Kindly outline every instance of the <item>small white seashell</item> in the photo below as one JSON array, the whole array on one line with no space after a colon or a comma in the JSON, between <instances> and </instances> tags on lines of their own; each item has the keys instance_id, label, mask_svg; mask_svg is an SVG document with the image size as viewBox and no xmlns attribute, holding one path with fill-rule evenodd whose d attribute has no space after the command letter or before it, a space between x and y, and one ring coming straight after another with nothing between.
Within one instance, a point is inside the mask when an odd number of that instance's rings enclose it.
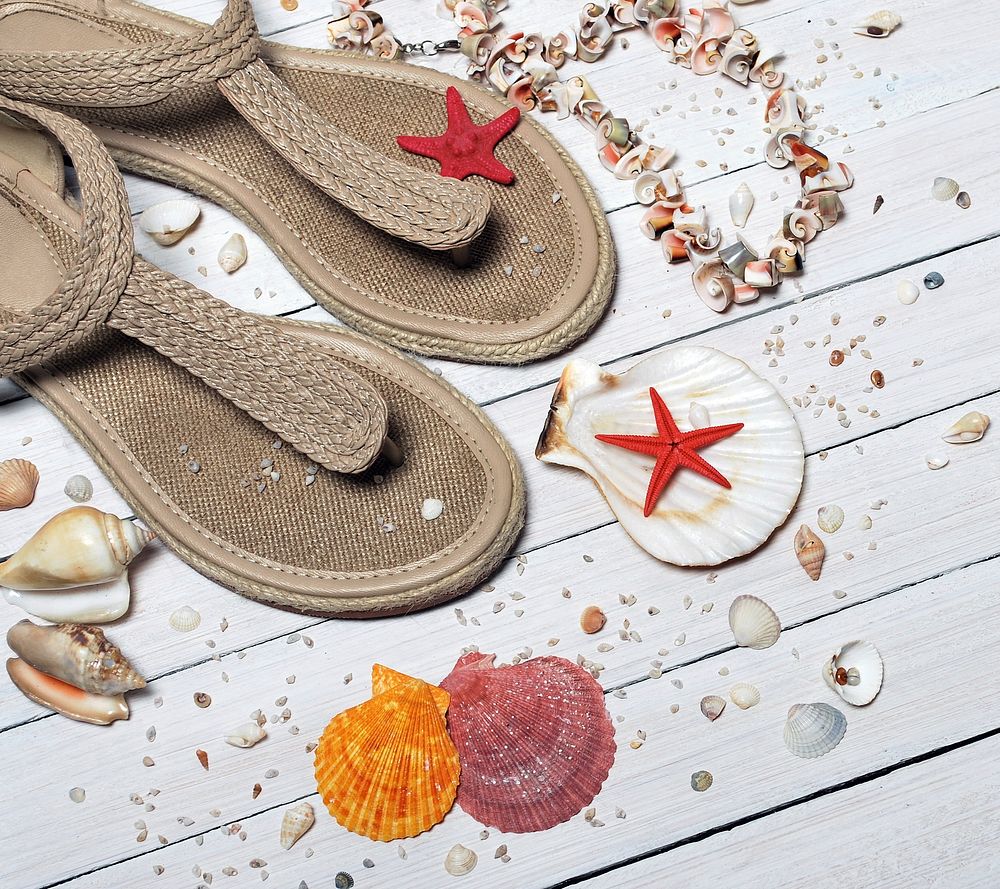
<instances>
[{"instance_id":1,"label":"small white seashell","mask_svg":"<svg viewBox=\"0 0 1000 889\"><path fill-rule=\"evenodd\" d=\"M0 462L0 511L4 511L28 506L33 500L39 479L38 469L30 461L15 458Z\"/></svg>"},{"instance_id":2,"label":"small white seashell","mask_svg":"<svg viewBox=\"0 0 1000 889\"><path fill-rule=\"evenodd\" d=\"M234 233L222 246L218 255L218 264L225 272L230 274L236 271L246 263L248 255L246 241L240 233Z\"/></svg>"},{"instance_id":3,"label":"small white seashell","mask_svg":"<svg viewBox=\"0 0 1000 889\"><path fill-rule=\"evenodd\" d=\"M732 221L736 227L741 228L745 225L753 207L755 198L748 185L744 181L732 194L729 199L729 208Z\"/></svg>"},{"instance_id":4,"label":"small white seashell","mask_svg":"<svg viewBox=\"0 0 1000 889\"><path fill-rule=\"evenodd\" d=\"M225 741L232 746L242 748L250 748L265 738L267 734L264 728L256 722L249 722L238 727L225 737Z\"/></svg>"},{"instance_id":5,"label":"small white seashell","mask_svg":"<svg viewBox=\"0 0 1000 889\"><path fill-rule=\"evenodd\" d=\"M831 534L836 533L843 524L845 517L844 511L838 505L832 504L821 507L818 511L817 523L824 532Z\"/></svg>"},{"instance_id":6,"label":"small white seashell","mask_svg":"<svg viewBox=\"0 0 1000 889\"><path fill-rule=\"evenodd\" d=\"M780 635L781 629L780 621L775 613L763 600L751 595L740 595L733 600L729 612L729 623L736 642L740 646L759 650L768 648L776 642Z\"/></svg>"},{"instance_id":7,"label":"small white seashell","mask_svg":"<svg viewBox=\"0 0 1000 889\"><path fill-rule=\"evenodd\" d=\"M916 302L919 296L919 289L917 285L907 279L901 279L897 285L897 297L900 303L904 305L911 305Z\"/></svg>"},{"instance_id":8,"label":"small white seashell","mask_svg":"<svg viewBox=\"0 0 1000 889\"><path fill-rule=\"evenodd\" d=\"M942 437L944 441L954 444L970 443L980 440L988 429L991 419L986 415L978 411L973 411L964 415L947 430Z\"/></svg>"},{"instance_id":9,"label":"small white seashell","mask_svg":"<svg viewBox=\"0 0 1000 889\"><path fill-rule=\"evenodd\" d=\"M693 429L699 429L704 428L710 425L710 416L708 410L701 404L697 402L691 402L689 409L689 414L688 419Z\"/></svg>"},{"instance_id":10,"label":"small white seashell","mask_svg":"<svg viewBox=\"0 0 1000 889\"><path fill-rule=\"evenodd\" d=\"M424 519L428 521L434 521L442 515L444 510L444 504L440 499L428 498L422 502L421 509L421 514Z\"/></svg>"},{"instance_id":11,"label":"small white seashell","mask_svg":"<svg viewBox=\"0 0 1000 889\"><path fill-rule=\"evenodd\" d=\"M943 455L929 454L925 456L925 460L927 467L931 470L938 470L947 466L950 461L948 457Z\"/></svg>"},{"instance_id":12,"label":"small white seashell","mask_svg":"<svg viewBox=\"0 0 1000 889\"><path fill-rule=\"evenodd\" d=\"M703 715L711 721L715 721L721 714L726 706L726 702L722 697L715 695L710 695L703 698L700 703L700 708Z\"/></svg>"},{"instance_id":13,"label":"small white seashell","mask_svg":"<svg viewBox=\"0 0 1000 889\"><path fill-rule=\"evenodd\" d=\"M144 210L139 219L139 226L161 246L170 246L180 241L199 218L201 211L197 204L189 200L175 199L156 204Z\"/></svg>"},{"instance_id":14,"label":"small white seashell","mask_svg":"<svg viewBox=\"0 0 1000 889\"><path fill-rule=\"evenodd\" d=\"M73 590L45 590L23 591L0 587L4 599L36 617L55 623L99 624L116 620L127 612L130 602L130 587L127 575L103 584L92 585Z\"/></svg>"},{"instance_id":15,"label":"small white seashell","mask_svg":"<svg viewBox=\"0 0 1000 889\"><path fill-rule=\"evenodd\" d=\"M476 852L460 844L456 844L450 849L445 858L444 867L447 872L454 876L462 876L468 874L477 866L478 856Z\"/></svg>"},{"instance_id":16,"label":"small white seashell","mask_svg":"<svg viewBox=\"0 0 1000 889\"><path fill-rule=\"evenodd\" d=\"M172 613L169 618L169 623L171 627L179 632L188 632L197 628L201 621L200 613L186 605L179 608Z\"/></svg>"},{"instance_id":17,"label":"small white seashell","mask_svg":"<svg viewBox=\"0 0 1000 889\"><path fill-rule=\"evenodd\" d=\"M959 185L955 180L945 177L936 177L932 186L932 195L935 199L943 202L952 200L959 193Z\"/></svg>"},{"instance_id":18,"label":"small white seashell","mask_svg":"<svg viewBox=\"0 0 1000 889\"><path fill-rule=\"evenodd\" d=\"M288 850L310 829L315 820L313 807L307 802L303 801L285 811L282 819L280 831L280 844L283 849Z\"/></svg>"},{"instance_id":19,"label":"small white seashell","mask_svg":"<svg viewBox=\"0 0 1000 889\"><path fill-rule=\"evenodd\" d=\"M84 503L90 500L93 494L93 485L87 476L77 474L70 477L67 481L64 487L64 494L76 503Z\"/></svg>"},{"instance_id":20,"label":"small white seashell","mask_svg":"<svg viewBox=\"0 0 1000 889\"><path fill-rule=\"evenodd\" d=\"M848 703L857 706L868 705L877 695L882 685L883 677L883 661L876 647L870 642L862 640L854 640L840 647L823 666L823 677L829 687Z\"/></svg>"},{"instance_id":21,"label":"small white seashell","mask_svg":"<svg viewBox=\"0 0 1000 889\"><path fill-rule=\"evenodd\" d=\"M897 14L889 10L881 10L872 14L859 24L854 33L859 35L880 38L885 38L902 23L902 18Z\"/></svg>"},{"instance_id":22,"label":"small white seashell","mask_svg":"<svg viewBox=\"0 0 1000 889\"><path fill-rule=\"evenodd\" d=\"M788 717L784 729L784 742L789 751L800 758L812 759L822 756L837 746L844 736L847 726L846 717L836 708L823 703L794 704L788 712Z\"/></svg>"},{"instance_id":23,"label":"small white seashell","mask_svg":"<svg viewBox=\"0 0 1000 889\"><path fill-rule=\"evenodd\" d=\"M734 704L742 710L746 710L758 704L761 699L760 690L755 686L746 682L737 682L730 690L729 695Z\"/></svg>"}]
</instances>

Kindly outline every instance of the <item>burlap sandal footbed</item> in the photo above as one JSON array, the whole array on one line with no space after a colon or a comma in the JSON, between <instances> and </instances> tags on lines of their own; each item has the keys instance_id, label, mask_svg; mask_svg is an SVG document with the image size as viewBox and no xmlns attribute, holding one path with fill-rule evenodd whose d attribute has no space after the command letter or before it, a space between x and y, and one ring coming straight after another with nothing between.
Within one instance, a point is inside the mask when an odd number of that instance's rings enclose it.
<instances>
[{"instance_id":1,"label":"burlap sandal footbed","mask_svg":"<svg viewBox=\"0 0 1000 889\"><path fill-rule=\"evenodd\" d=\"M446 383L407 358L363 336L325 325L248 318L265 342L274 332L280 347L307 351L323 366L350 375L357 387L374 389L386 410L389 429L379 428L376 404L373 435L389 435L406 455L402 466L393 467L381 460L354 474L319 468L307 451L312 441L289 444L185 368L144 344L108 325L137 298L124 295L108 321L48 352L45 362L32 365L9 332L35 318L52 293L79 272L79 258L96 232L88 223L86 194L82 211L62 196L62 158L46 138L2 126L0 130L0 261L6 273L0 305L0 361L17 369L14 379L57 416L85 448L139 516L179 556L207 576L252 598L310 613L365 616L413 610L454 597L488 576L510 549L524 521L524 490L519 468L507 444L481 412ZM190 295L212 298L135 258L133 267L153 271L129 276L129 292L149 287L176 288L180 315ZM20 111L52 128L45 111L0 99L0 109ZM445 511L433 522L421 517L423 499L441 499ZM95 182L81 175L80 152L72 153L81 184ZM287 382L293 405L299 378ZM109 238L103 236L95 253L107 252Z\"/></svg>"},{"instance_id":2,"label":"burlap sandal footbed","mask_svg":"<svg viewBox=\"0 0 1000 889\"><path fill-rule=\"evenodd\" d=\"M259 233L316 301L354 327L411 351L469 361L518 364L562 351L586 334L603 314L611 294L616 263L605 217L581 171L542 127L526 116L497 147L497 158L516 172L515 184L506 187L472 176L467 182L488 195L490 209L484 231L469 245L467 264L458 265L445 253L409 244L368 224L307 180L238 113L214 83L201 83L134 107L59 106L90 123L123 168L188 189L219 203ZM444 130L444 93L449 85L459 88L477 124L498 116L511 106L479 87L426 69L335 52L305 50L261 42L260 53L273 75L310 109L370 148L376 173L383 157L435 174L437 162L403 152L394 142L398 134L434 134ZM11 59L20 65L20 83L29 84L32 68L67 51L117 51L202 32L206 26L126 0L0 0L0 91L12 92Z\"/></svg>"}]
</instances>

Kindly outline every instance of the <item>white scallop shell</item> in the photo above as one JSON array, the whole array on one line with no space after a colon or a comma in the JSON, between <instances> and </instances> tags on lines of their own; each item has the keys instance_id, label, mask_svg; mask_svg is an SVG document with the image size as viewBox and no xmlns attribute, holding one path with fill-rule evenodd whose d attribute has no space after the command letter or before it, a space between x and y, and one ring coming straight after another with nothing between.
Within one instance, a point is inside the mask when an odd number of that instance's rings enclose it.
<instances>
[{"instance_id":1,"label":"white scallop shell","mask_svg":"<svg viewBox=\"0 0 1000 889\"><path fill-rule=\"evenodd\" d=\"M680 565L714 565L755 550L784 522L800 494L804 462L801 434L782 396L741 361L716 350L699 346L683 346L660 351L619 376L605 371L596 364L576 358L565 367L555 392L549 414L535 453L541 461L579 468L593 478L624 528L638 544L658 559ZM706 408L715 426L743 421L745 429L704 449L701 454L733 485L729 490L692 471L678 471L648 519L642 515L653 459L596 441L597 433L654 434L655 424L648 388L655 387L682 430L691 429L686 414L693 399Z\"/></svg>"},{"instance_id":2,"label":"white scallop shell","mask_svg":"<svg viewBox=\"0 0 1000 889\"><path fill-rule=\"evenodd\" d=\"M729 612L729 622L736 642L739 646L760 650L768 648L776 642L780 635L781 629L780 622L776 614L763 600L751 595L740 595L733 600Z\"/></svg>"},{"instance_id":3,"label":"white scallop shell","mask_svg":"<svg viewBox=\"0 0 1000 889\"><path fill-rule=\"evenodd\" d=\"M703 715L711 721L715 721L722 713L726 705L726 701L722 697L715 695L704 696L700 703L700 708Z\"/></svg>"},{"instance_id":4,"label":"white scallop shell","mask_svg":"<svg viewBox=\"0 0 1000 889\"><path fill-rule=\"evenodd\" d=\"M843 509L835 504L829 504L818 509L817 523L824 532L831 534L835 533L842 526L845 519L845 515Z\"/></svg>"},{"instance_id":5,"label":"white scallop shell","mask_svg":"<svg viewBox=\"0 0 1000 889\"><path fill-rule=\"evenodd\" d=\"M189 200L175 199L156 204L144 210L139 219L139 226L161 246L169 246L179 242L198 219L201 213L199 205Z\"/></svg>"},{"instance_id":6,"label":"white scallop shell","mask_svg":"<svg viewBox=\"0 0 1000 889\"><path fill-rule=\"evenodd\" d=\"M828 686L846 702L855 706L864 706L870 703L878 694L882 685L884 668L881 656L874 644L863 640L855 640L844 644L823 666L823 676Z\"/></svg>"},{"instance_id":7,"label":"white scallop shell","mask_svg":"<svg viewBox=\"0 0 1000 889\"><path fill-rule=\"evenodd\" d=\"M76 474L70 477L67 481L64 487L64 494L76 503L84 503L90 500L93 494L93 486L89 478L83 475Z\"/></svg>"},{"instance_id":8,"label":"white scallop shell","mask_svg":"<svg viewBox=\"0 0 1000 889\"><path fill-rule=\"evenodd\" d=\"M988 429L991 419L986 415L978 411L973 411L966 414L949 427L942 437L944 441L954 444L970 443L980 440Z\"/></svg>"},{"instance_id":9,"label":"white scallop shell","mask_svg":"<svg viewBox=\"0 0 1000 889\"><path fill-rule=\"evenodd\" d=\"M460 844L456 844L450 849L445 858L444 867L447 872L454 876L462 876L468 874L475 868L478 861L478 856L476 852Z\"/></svg>"},{"instance_id":10,"label":"white scallop shell","mask_svg":"<svg viewBox=\"0 0 1000 889\"><path fill-rule=\"evenodd\" d=\"M834 707L823 703L795 704L788 710L788 716L784 729L784 742L789 751L800 758L810 759L822 756L837 746L846 732L847 720L843 713Z\"/></svg>"},{"instance_id":11,"label":"white scallop shell","mask_svg":"<svg viewBox=\"0 0 1000 889\"><path fill-rule=\"evenodd\" d=\"M220 249L218 256L218 264L225 272L230 274L236 271L246 263L248 257L246 241L240 233L233 233Z\"/></svg>"},{"instance_id":12,"label":"white scallop shell","mask_svg":"<svg viewBox=\"0 0 1000 889\"><path fill-rule=\"evenodd\" d=\"M762 698L759 689L755 686L746 682L738 682L729 690L730 698L736 706L742 710L746 710L758 704Z\"/></svg>"},{"instance_id":13,"label":"white scallop shell","mask_svg":"<svg viewBox=\"0 0 1000 889\"><path fill-rule=\"evenodd\" d=\"M169 623L171 627L179 632L188 632L193 630L198 627L201 621L200 613L189 606L185 605L175 610L169 617Z\"/></svg>"},{"instance_id":14,"label":"white scallop shell","mask_svg":"<svg viewBox=\"0 0 1000 889\"><path fill-rule=\"evenodd\" d=\"M932 196L939 201L950 201L957 195L960 189L958 183L953 179L946 177L936 177L932 186Z\"/></svg>"}]
</instances>

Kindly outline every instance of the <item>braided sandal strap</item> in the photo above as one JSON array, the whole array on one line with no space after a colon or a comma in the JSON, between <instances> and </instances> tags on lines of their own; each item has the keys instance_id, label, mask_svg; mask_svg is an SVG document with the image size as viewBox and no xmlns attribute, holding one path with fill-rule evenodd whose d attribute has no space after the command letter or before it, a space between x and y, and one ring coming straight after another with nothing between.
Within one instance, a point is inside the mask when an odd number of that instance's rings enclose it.
<instances>
[{"instance_id":1,"label":"braided sandal strap","mask_svg":"<svg viewBox=\"0 0 1000 889\"><path fill-rule=\"evenodd\" d=\"M347 135L307 106L258 58L260 42L250 0L228 0L220 19L195 35L175 37L129 49L74 52L0 53L0 93L18 99L72 107L125 107L148 104L196 85L215 83L249 124L302 175L331 197L380 230L407 241L437 251L467 246L485 227L490 207L489 194L479 186L431 174L384 156Z\"/></svg>"},{"instance_id":2,"label":"braided sandal strap","mask_svg":"<svg viewBox=\"0 0 1000 889\"><path fill-rule=\"evenodd\" d=\"M57 291L37 307L0 327L0 375L15 373L49 361L105 324L147 345L185 369L307 456L326 468L343 473L363 472L377 460L385 444L388 419L386 403L366 380L340 363L333 353L281 331L268 321L238 310L134 256L128 201L120 174L100 141L83 125L61 113L0 97L0 108L41 124L61 142L74 164L81 187L82 209L79 250Z\"/></svg>"}]
</instances>

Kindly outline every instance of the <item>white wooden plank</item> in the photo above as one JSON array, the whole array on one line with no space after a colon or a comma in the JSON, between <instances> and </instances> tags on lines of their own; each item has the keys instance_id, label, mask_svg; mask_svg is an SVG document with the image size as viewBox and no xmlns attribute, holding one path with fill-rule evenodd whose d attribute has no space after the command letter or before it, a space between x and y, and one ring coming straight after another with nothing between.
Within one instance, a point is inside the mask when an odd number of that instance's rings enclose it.
<instances>
[{"instance_id":1,"label":"white wooden plank","mask_svg":"<svg viewBox=\"0 0 1000 889\"><path fill-rule=\"evenodd\" d=\"M847 887L877 886L881 889L909 889L914 886L995 887L1000 881L1000 857L997 853L996 795L1000 788L1000 740L995 735L842 791L837 792L646 860L573 885L583 889L599 889L603 887L681 885L695 889L717 886L720 874L739 874L741 885L774 887Z\"/></svg>"},{"instance_id":2,"label":"white wooden plank","mask_svg":"<svg viewBox=\"0 0 1000 889\"><path fill-rule=\"evenodd\" d=\"M968 689L981 680L982 666L1000 654L1000 636L991 617L998 603L998 563L989 561L785 632L775 646L762 653L740 648L672 672L681 687L647 681L629 689L625 699L608 698L620 749L612 773L594 804L601 827L592 827L581 816L541 834L477 836L481 826L458 809L425 835L386 846L349 835L327 817L316 797L317 826L287 855L276 848L281 806L252 819L241 801L262 769L273 764L282 774L266 784L261 800L294 781L294 797L308 793L312 778L301 738L315 736L331 713L366 696L364 685L330 686L327 676L301 675L299 680L321 685L303 710L298 687L292 705L303 735L291 740L279 732L251 751L220 751L217 765L206 777L189 750L222 730L231 714L210 710L181 717L192 706L170 694L156 719L164 744L157 768L144 771L134 762L144 749L121 739L118 787L85 804L104 824L104 832L132 840L131 822L140 809L121 804L128 789L157 786L156 811L140 817L172 842L186 831L174 819L189 816L197 821L187 830L207 833L201 847L188 840L76 881L76 887L93 887L147 879L154 863L165 867L164 885L182 885L196 864L218 878L226 865L239 873L224 885L249 886L260 882L247 863L258 856L284 885L324 885L334 870L348 869L362 887L438 886L446 850L461 841L482 854L473 885L504 887L548 886L742 818L767 806L782 805L994 728L1000 720L1000 700L986 694L968 707ZM848 732L838 748L820 760L795 760L782 745L782 727L789 704L805 701L837 702L820 677L820 665L834 645L859 635L875 640L886 662L886 681L880 696L867 708L847 708ZM702 694L725 691L740 678L755 682L763 693L760 705L744 713L732 706L713 724L697 711ZM38 793L39 806L50 816L75 816L60 775ZM251 668L261 698L280 690L281 661L265 661L261 650ZM701 768L712 772L715 784L702 795L690 790L690 775ZM99 848L83 836L75 844L94 864L108 859L109 845ZM248 838L242 843L213 827L237 817ZM0 736L0 748L14 766L25 757L8 743ZM21 743L46 744L36 725L21 733ZM512 860L505 865L492 857L500 843L506 844ZM60 868L47 862L30 878L37 882ZM641 729L648 738L638 750L627 744ZM212 678L200 669L185 677L207 684ZM215 804L224 811L221 819L209 819L204 811ZM76 784L86 785L86 764L78 765ZM368 856L377 866L369 873L358 866ZM177 764L169 779L162 770L168 760ZM24 867L11 870L24 885ZM197 796L190 792L193 781L203 784Z\"/></svg>"}]
</instances>

